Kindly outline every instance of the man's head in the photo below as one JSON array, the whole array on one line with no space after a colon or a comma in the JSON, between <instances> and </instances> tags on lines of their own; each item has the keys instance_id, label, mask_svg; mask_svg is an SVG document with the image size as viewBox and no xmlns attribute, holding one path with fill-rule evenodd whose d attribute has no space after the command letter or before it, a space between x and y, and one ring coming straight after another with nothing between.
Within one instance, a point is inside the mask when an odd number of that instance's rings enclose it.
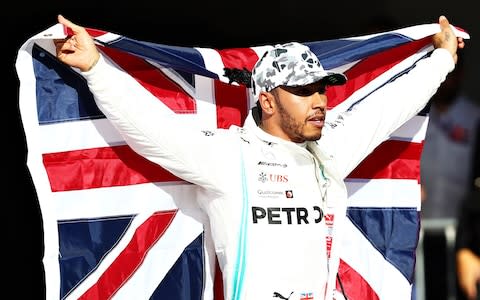
<instances>
[{"instance_id":1,"label":"man's head","mask_svg":"<svg viewBox=\"0 0 480 300\"><path fill-rule=\"evenodd\" d=\"M339 85L346 83L346 77L342 74L325 72L316 55L306 46L295 42L285 44L277 45L269 50L261 57L252 70L252 80L253 92L257 100L257 111L260 115L262 128L269 133L284 139L296 142L312 141L320 138L325 116L327 99L325 94L326 86Z\"/></svg>"}]
</instances>

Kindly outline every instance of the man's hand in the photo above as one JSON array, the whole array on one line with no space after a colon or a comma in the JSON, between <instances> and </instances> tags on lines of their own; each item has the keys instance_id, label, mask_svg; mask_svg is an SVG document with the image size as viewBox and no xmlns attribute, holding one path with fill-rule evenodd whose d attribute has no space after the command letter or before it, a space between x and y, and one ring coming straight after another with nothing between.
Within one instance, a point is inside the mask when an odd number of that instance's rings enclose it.
<instances>
[{"instance_id":1,"label":"man's hand","mask_svg":"<svg viewBox=\"0 0 480 300\"><path fill-rule=\"evenodd\" d=\"M475 255L471 250L465 248L463 249L459 249L456 255L457 267L457 275L460 286L469 300L477 299L477 285L480 281L480 258Z\"/></svg>"},{"instance_id":2,"label":"man's hand","mask_svg":"<svg viewBox=\"0 0 480 300\"><path fill-rule=\"evenodd\" d=\"M57 39L54 41L56 49L57 58L64 63L73 67L79 68L83 72L90 70L97 62L100 56L93 39L88 33L85 28L75 24L62 16L58 15L58 22L71 29L74 34L64 39Z\"/></svg>"},{"instance_id":3,"label":"man's hand","mask_svg":"<svg viewBox=\"0 0 480 300\"><path fill-rule=\"evenodd\" d=\"M455 63L458 61L457 52L458 48L462 49L465 45L463 38L456 36L449 22L445 16L440 16L439 18L440 32L439 32L433 36L433 44L435 48L443 48L447 50L451 53Z\"/></svg>"}]
</instances>

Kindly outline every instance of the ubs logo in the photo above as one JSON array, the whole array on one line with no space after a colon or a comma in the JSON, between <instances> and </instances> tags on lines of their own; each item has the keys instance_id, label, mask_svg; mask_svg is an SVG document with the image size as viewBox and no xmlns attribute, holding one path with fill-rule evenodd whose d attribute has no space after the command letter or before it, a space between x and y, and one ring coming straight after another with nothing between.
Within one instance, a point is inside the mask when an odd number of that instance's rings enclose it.
<instances>
[{"instance_id":1,"label":"ubs logo","mask_svg":"<svg viewBox=\"0 0 480 300\"><path fill-rule=\"evenodd\" d=\"M269 182L280 183L287 183L288 181L288 175L276 174L268 174L264 172L261 172L258 177L258 180L263 183Z\"/></svg>"}]
</instances>

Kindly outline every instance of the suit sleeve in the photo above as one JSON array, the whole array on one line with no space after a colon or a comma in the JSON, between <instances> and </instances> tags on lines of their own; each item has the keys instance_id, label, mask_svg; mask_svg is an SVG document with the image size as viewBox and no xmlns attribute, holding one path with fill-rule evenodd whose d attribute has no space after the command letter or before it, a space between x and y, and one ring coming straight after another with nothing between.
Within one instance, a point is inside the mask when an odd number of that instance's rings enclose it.
<instances>
[{"instance_id":1,"label":"suit sleeve","mask_svg":"<svg viewBox=\"0 0 480 300\"><path fill-rule=\"evenodd\" d=\"M339 170L345 177L382 142L388 139L393 132L423 109L446 77L454 69L454 62L452 56L447 50L439 48L433 51L430 56L420 60L410 69L390 82L369 95L350 110L339 114L332 127L327 128L328 134L321 138L320 144L330 148L337 158L339 165Z\"/></svg>"},{"instance_id":2,"label":"suit sleeve","mask_svg":"<svg viewBox=\"0 0 480 300\"><path fill-rule=\"evenodd\" d=\"M134 151L151 161L163 167L175 175L187 181L209 188L214 189L218 184L217 180L221 180L221 170L212 171L212 165L218 168L228 167L229 156L235 155L235 144L225 139L231 139L231 135L226 134L228 130L219 130L214 134L208 134L210 130L217 131L216 124L204 124L193 114L176 114L161 101L152 95L127 73L123 71L103 55L97 64L91 71L81 73L85 78L99 108L122 136L126 142Z\"/></svg>"}]
</instances>

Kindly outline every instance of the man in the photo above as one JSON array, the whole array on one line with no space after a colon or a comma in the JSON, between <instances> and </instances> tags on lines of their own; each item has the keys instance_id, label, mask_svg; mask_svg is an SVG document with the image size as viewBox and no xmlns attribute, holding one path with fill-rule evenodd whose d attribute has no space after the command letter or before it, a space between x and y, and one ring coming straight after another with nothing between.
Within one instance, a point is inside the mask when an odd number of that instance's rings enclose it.
<instances>
[{"instance_id":1,"label":"man","mask_svg":"<svg viewBox=\"0 0 480 300\"><path fill-rule=\"evenodd\" d=\"M477 130L476 125L480 119L480 106L466 94L462 90L462 85L465 81L465 55L459 51L459 58L454 71L450 73L435 94L429 101L429 122L425 138L425 143L421 158L421 174L423 194L422 204L423 236L423 245L425 269L425 278L427 298L446 299L449 294L454 294L455 286L454 265L455 265L453 241L446 233L451 229L455 229L454 222L458 216L461 204L471 189L471 180ZM429 224L442 224L444 230L438 230L438 225L431 228Z\"/></svg>"},{"instance_id":2,"label":"man","mask_svg":"<svg viewBox=\"0 0 480 300\"><path fill-rule=\"evenodd\" d=\"M135 98L135 91L99 52L86 30L59 15L58 22L72 29L73 35L56 42L57 56L63 62L80 70L95 98L98 106L136 152L163 167L179 177L203 188L198 198L199 204L209 216L216 252L222 273L225 299L270 299L275 298L295 300L308 297L315 299L342 299L335 289L339 258L339 243L345 218L347 193L343 180L370 152L400 126L421 110L455 64L457 47L464 48L463 38L456 38L447 19L440 16L440 32L432 39L436 50L407 74L396 79L391 88L386 88L380 93L374 93L355 107L356 112L339 115L333 123L325 123L327 99L324 90L330 86L346 83L345 75L326 73L317 58L307 47L297 43L278 45L265 53L252 70L252 85L259 115L258 127L250 122L242 128L233 125L230 129L200 130L190 125L181 117L161 118L162 104ZM335 215L334 227L329 231L324 218L326 213ZM333 238L332 248L327 251L326 238Z\"/></svg>"},{"instance_id":3,"label":"man","mask_svg":"<svg viewBox=\"0 0 480 300\"><path fill-rule=\"evenodd\" d=\"M455 245L456 269L459 290L458 299L463 299L474 300L480 298L480 294L478 290L480 282L480 194L480 187L476 186L464 199L459 213Z\"/></svg>"},{"instance_id":4,"label":"man","mask_svg":"<svg viewBox=\"0 0 480 300\"><path fill-rule=\"evenodd\" d=\"M424 146L421 159L421 168L422 188L424 188L424 198L422 204L422 219L447 220L457 218L458 208L462 200L471 189L472 168L475 148L477 124L480 119L480 106L463 92L461 84L465 82L465 55L460 55L454 71L450 73L429 102L429 123L426 133Z\"/></svg>"},{"instance_id":5,"label":"man","mask_svg":"<svg viewBox=\"0 0 480 300\"><path fill-rule=\"evenodd\" d=\"M457 298L459 300L465 299L470 300L480 299L480 292L478 289L480 285L480 122L477 122L475 150L472 158L473 164L471 180L473 183L469 192L462 200L457 220L457 224L455 240L455 247L456 269L458 287Z\"/></svg>"}]
</instances>

